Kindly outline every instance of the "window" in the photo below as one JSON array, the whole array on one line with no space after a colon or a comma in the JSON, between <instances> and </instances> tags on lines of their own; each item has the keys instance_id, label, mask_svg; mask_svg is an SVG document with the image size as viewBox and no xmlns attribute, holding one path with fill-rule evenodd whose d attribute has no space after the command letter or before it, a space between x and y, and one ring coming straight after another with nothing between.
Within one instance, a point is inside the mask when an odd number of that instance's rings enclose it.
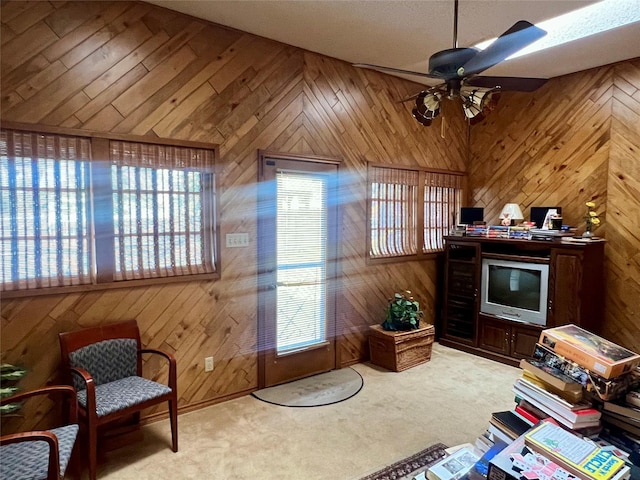
<instances>
[{"instance_id":1,"label":"window","mask_svg":"<svg viewBox=\"0 0 640 480\"><path fill-rule=\"evenodd\" d=\"M110 141L113 206L115 280L150 278L213 272L211 237L206 234L207 227L211 227L210 203L203 200L203 191L212 194L213 173L207 171L213 164L213 151L209 150L173 147L121 141Z\"/></svg>"},{"instance_id":2,"label":"window","mask_svg":"<svg viewBox=\"0 0 640 480\"><path fill-rule=\"evenodd\" d=\"M433 172L422 172L424 177L424 234L423 253L441 251L445 248L443 237L448 234L455 222L456 215L462 205L463 190L462 186L463 176L449 173Z\"/></svg>"},{"instance_id":3,"label":"window","mask_svg":"<svg viewBox=\"0 0 640 480\"><path fill-rule=\"evenodd\" d=\"M0 290L5 292L64 287L109 284L138 280L147 282L151 280L215 274L217 262L215 234L215 151L211 146L189 142L172 145L163 140L153 143L127 139L28 131L2 128L0 140L0 253L2 257L0 272Z\"/></svg>"},{"instance_id":4,"label":"window","mask_svg":"<svg viewBox=\"0 0 640 480\"><path fill-rule=\"evenodd\" d=\"M442 172L410 167L394 167L369 164L368 168L369 212L368 259L396 259L400 257L415 258L430 253L441 251L444 247L443 237L448 233L455 220L455 214L462 204L464 174L457 172Z\"/></svg>"},{"instance_id":5,"label":"window","mask_svg":"<svg viewBox=\"0 0 640 480\"><path fill-rule=\"evenodd\" d=\"M11 290L76 285L90 283L89 208L89 169L90 145L88 139L23 132L14 132L2 130L0 134L0 212L2 219L0 226L0 252L2 260L1 275L2 290Z\"/></svg>"}]
</instances>

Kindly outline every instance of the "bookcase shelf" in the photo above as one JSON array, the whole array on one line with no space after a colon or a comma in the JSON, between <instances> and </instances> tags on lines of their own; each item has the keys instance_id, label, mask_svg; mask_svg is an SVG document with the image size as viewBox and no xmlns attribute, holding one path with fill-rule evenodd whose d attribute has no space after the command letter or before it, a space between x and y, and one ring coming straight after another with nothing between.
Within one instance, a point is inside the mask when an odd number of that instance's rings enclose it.
<instances>
[{"instance_id":1,"label":"bookcase shelf","mask_svg":"<svg viewBox=\"0 0 640 480\"><path fill-rule=\"evenodd\" d=\"M604 242L577 244L562 243L558 241L542 241L518 239L500 239L477 237L457 237L445 237L445 255L443 309L439 343L516 366L521 358L530 358L541 329L572 323L598 334L604 315L603 304L604 281L603 276ZM482 257L537 263L547 263L549 267L547 291L546 322L545 326L510 320L480 311Z\"/></svg>"}]
</instances>

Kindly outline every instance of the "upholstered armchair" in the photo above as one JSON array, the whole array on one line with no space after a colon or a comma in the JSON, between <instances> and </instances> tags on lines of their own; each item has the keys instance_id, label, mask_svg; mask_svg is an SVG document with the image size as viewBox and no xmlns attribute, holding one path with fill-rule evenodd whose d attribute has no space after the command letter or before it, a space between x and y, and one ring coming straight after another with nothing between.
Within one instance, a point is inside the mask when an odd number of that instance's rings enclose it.
<instances>
[{"instance_id":1,"label":"upholstered armchair","mask_svg":"<svg viewBox=\"0 0 640 480\"><path fill-rule=\"evenodd\" d=\"M68 381L78 389L79 417L86 426L90 479L95 480L97 471L97 448L99 427L118 419L138 415L141 410L165 401L168 403L172 437L172 450L177 453L178 447L176 366L175 358L171 354L154 349L143 349L136 320L126 321L59 334L62 367ZM169 365L168 385L162 384L142 377L142 354L162 355Z\"/></svg>"},{"instance_id":2,"label":"upholstered armchair","mask_svg":"<svg viewBox=\"0 0 640 480\"><path fill-rule=\"evenodd\" d=\"M15 395L0 400L0 405L11 403L20 403L37 396L49 395L55 401L64 402L63 409L65 413L62 426L50 430L30 431L4 435L0 437L0 479L5 480L63 480L71 456L78 432L77 402L75 389L69 386L61 385L59 386L50 386L19 393Z\"/></svg>"}]
</instances>

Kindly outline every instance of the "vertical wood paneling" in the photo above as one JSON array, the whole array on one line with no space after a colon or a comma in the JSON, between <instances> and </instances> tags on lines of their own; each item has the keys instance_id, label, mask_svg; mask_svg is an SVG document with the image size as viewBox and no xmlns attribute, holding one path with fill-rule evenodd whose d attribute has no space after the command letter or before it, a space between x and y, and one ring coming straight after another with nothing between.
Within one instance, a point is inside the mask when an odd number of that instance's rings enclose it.
<instances>
[{"instance_id":1,"label":"vertical wood paneling","mask_svg":"<svg viewBox=\"0 0 640 480\"><path fill-rule=\"evenodd\" d=\"M607 316L604 331L611 337L626 343L636 351L640 351L640 230L638 226L640 219L640 59L615 65L614 73L611 142L611 151L609 162L607 193L607 238L610 243L606 251L607 257Z\"/></svg>"},{"instance_id":2,"label":"vertical wood paneling","mask_svg":"<svg viewBox=\"0 0 640 480\"><path fill-rule=\"evenodd\" d=\"M1 303L1 361L23 363L33 372L21 383L24 388L56 380L59 359L57 332L130 318L137 318L145 344L171 351L177 356L180 407L193 407L257 388L256 186L258 149L341 158L342 242L338 315L343 335L339 356L342 366L367 358L367 326L381 321L387 297L399 290L412 289L425 310L427 320L434 321L437 295L434 261L368 267L365 262L366 230L366 161L410 164L464 170L467 152L467 128L460 115L450 114L446 138L441 138L439 128L425 129L412 119L409 104L398 104L396 100L419 90L418 85L375 72L356 69L345 63L238 31L220 27L141 2L35 2L37 9L26 8L27 2L2 2L2 119L217 143L220 147L220 224L222 243L222 279L214 282L198 282L6 300ZM251 240L248 248L224 248L226 233L247 232ZM165 375L160 363L147 363L145 367L154 378ZM216 366L213 373L204 373L203 359L212 355Z\"/></svg>"}]
</instances>

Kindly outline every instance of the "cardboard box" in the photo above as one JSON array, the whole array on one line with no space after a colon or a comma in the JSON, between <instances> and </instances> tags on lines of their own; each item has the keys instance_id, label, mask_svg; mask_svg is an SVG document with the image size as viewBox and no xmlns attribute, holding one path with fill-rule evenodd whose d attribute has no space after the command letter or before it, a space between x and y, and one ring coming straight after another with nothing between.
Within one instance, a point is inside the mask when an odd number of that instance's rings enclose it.
<instances>
[{"instance_id":1,"label":"cardboard box","mask_svg":"<svg viewBox=\"0 0 640 480\"><path fill-rule=\"evenodd\" d=\"M640 355L572 324L543 330L540 335L539 343L568 359L606 379L614 378L634 370L640 363Z\"/></svg>"},{"instance_id":2,"label":"cardboard box","mask_svg":"<svg viewBox=\"0 0 640 480\"><path fill-rule=\"evenodd\" d=\"M371 363L396 372L401 371L430 360L432 347L435 335L434 325L425 325L418 329L403 331L388 331L383 329L381 325L370 326L369 346Z\"/></svg>"},{"instance_id":3,"label":"cardboard box","mask_svg":"<svg viewBox=\"0 0 640 480\"><path fill-rule=\"evenodd\" d=\"M630 372L611 379L607 379L592 372L579 365L575 362L564 357L558 354L541 344L537 343L534 349L533 358L540 361L549 366L557 368L580 384L589 392L595 393L602 400L611 400L623 396L626 391L640 384L640 370L637 368Z\"/></svg>"}]
</instances>

